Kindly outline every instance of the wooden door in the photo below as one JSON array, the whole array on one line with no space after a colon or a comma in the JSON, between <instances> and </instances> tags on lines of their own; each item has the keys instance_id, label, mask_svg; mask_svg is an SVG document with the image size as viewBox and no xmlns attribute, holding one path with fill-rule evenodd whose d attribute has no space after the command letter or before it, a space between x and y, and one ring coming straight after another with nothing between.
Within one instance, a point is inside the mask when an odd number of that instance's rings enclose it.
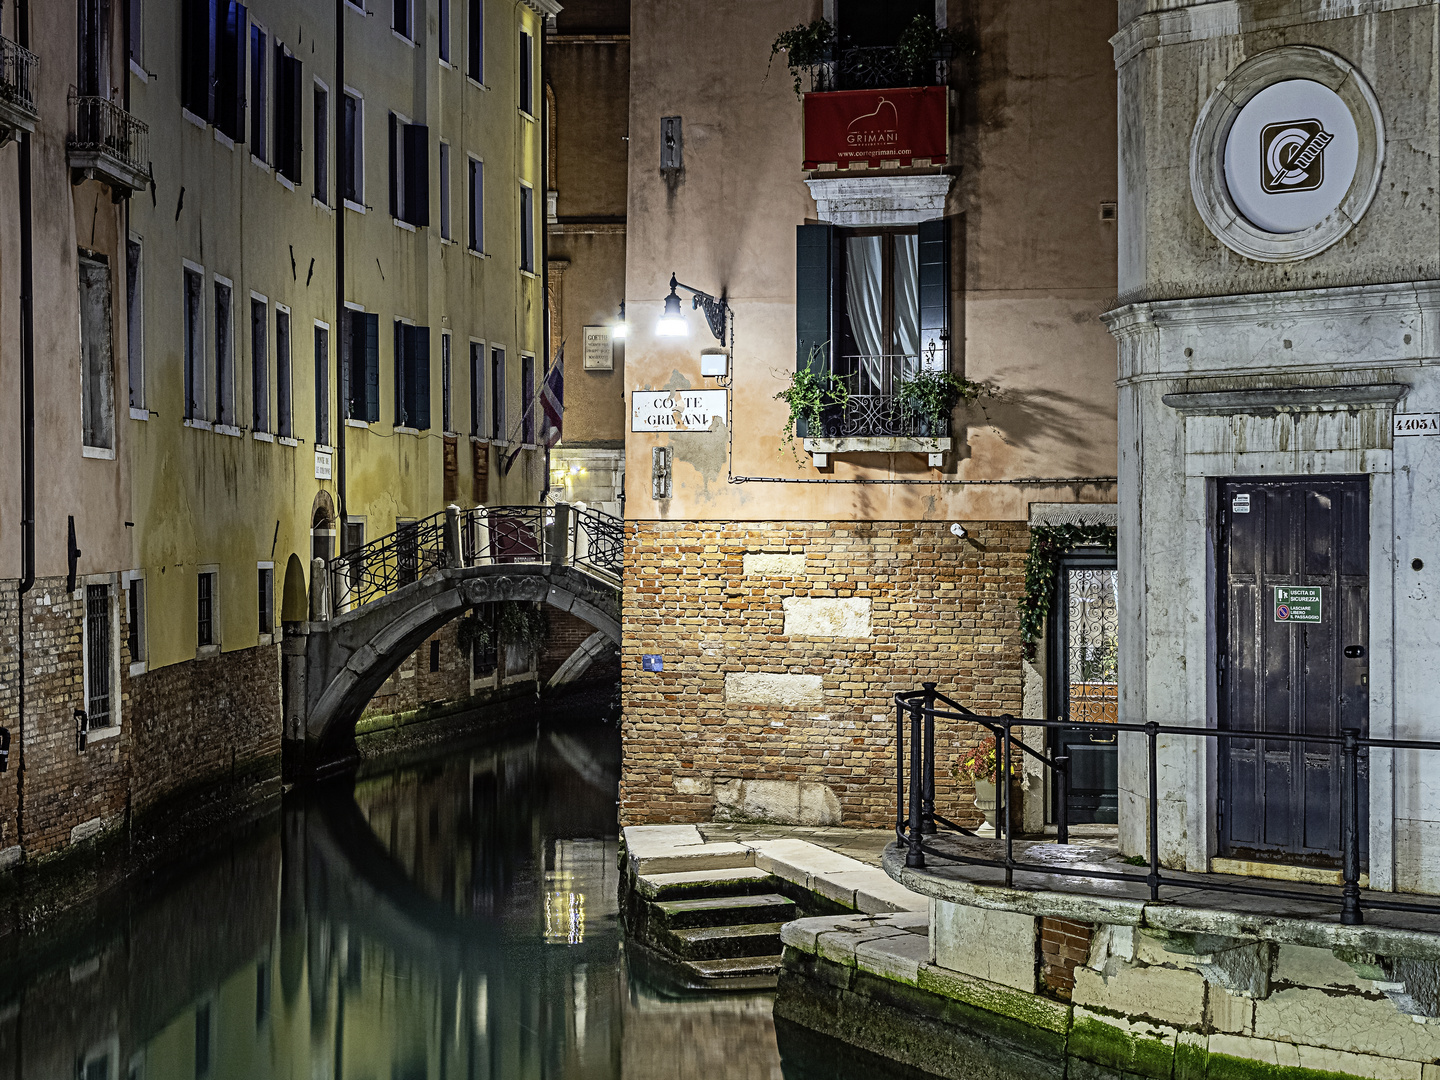
<instances>
[{"instance_id":1,"label":"wooden door","mask_svg":"<svg viewBox=\"0 0 1440 1080\"><path fill-rule=\"evenodd\" d=\"M1228 480L1218 482L1217 664L1219 725L1223 730L1336 735L1345 729L1368 732L1368 478ZM1219 830L1222 855L1329 867L1338 866L1341 852L1341 767L1339 747L1323 743L1222 739L1219 748ZM1362 755L1360 785L1362 860L1366 833L1366 762Z\"/></svg>"}]
</instances>

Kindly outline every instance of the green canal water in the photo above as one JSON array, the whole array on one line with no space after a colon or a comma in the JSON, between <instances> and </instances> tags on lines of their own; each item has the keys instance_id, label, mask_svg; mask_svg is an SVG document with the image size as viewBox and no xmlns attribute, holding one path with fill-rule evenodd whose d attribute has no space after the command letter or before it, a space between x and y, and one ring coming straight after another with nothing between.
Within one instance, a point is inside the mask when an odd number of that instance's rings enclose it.
<instances>
[{"instance_id":1,"label":"green canal water","mask_svg":"<svg viewBox=\"0 0 1440 1080\"><path fill-rule=\"evenodd\" d=\"M146 889L104 903L58 945L0 972L0 1078L78 1078L82 1080L185 1080L275 1078L294 1080L641 1080L700 1077L710 1080L885 1080L916 1075L782 1023L778 1033L768 995L674 998L649 985L627 962L616 907L618 731L602 720L572 717L539 722L534 731L363 776L340 788L287 798L281 817Z\"/></svg>"}]
</instances>

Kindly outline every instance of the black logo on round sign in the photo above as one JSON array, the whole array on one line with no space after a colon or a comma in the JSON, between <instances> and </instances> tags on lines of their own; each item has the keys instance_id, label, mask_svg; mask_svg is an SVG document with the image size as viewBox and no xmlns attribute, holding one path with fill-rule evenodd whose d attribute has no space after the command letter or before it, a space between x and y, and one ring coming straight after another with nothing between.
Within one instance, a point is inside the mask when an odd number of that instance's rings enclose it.
<instances>
[{"instance_id":1,"label":"black logo on round sign","mask_svg":"<svg viewBox=\"0 0 1440 1080\"><path fill-rule=\"evenodd\" d=\"M1324 150L1334 138L1316 118L1269 124L1260 129L1261 187L1265 193L1274 194L1315 190L1322 185L1324 178Z\"/></svg>"}]
</instances>

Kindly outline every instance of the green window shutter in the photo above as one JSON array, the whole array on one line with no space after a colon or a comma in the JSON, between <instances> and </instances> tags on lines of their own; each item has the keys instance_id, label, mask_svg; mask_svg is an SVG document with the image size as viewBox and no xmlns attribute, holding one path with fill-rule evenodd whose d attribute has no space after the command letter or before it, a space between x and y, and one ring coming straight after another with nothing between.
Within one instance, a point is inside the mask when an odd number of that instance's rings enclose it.
<instances>
[{"instance_id":1,"label":"green window shutter","mask_svg":"<svg viewBox=\"0 0 1440 1080\"><path fill-rule=\"evenodd\" d=\"M409 386L412 400L407 405L413 427L423 430L430 428L430 328L421 326L407 328L411 333L411 341L407 353L410 361Z\"/></svg>"},{"instance_id":2,"label":"green window shutter","mask_svg":"<svg viewBox=\"0 0 1440 1080\"><path fill-rule=\"evenodd\" d=\"M408 124L403 126L402 136L404 156L404 220L418 227L429 226L429 158L428 127L424 125Z\"/></svg>"},{"instance_id":3,"label":"green window shutter","mask_svg":"<svg viewBox=\"0 0 1440 1080\"><path fill-rule=\"evenodd\" d=\"M918 254L920 350L922 358L935 357L946 371L949 365L950 263L950 237L948 219L940 218L919 223Z\"/></svg>"},{"instance_id":4,"label":"green window shutter","mask_svg":"<svg viewBox=\"0 0 1440 1080\"><path fill-rule=\"evenodd\" d=\"M809 363L813 354L815 359L827 365L831 355L832 329L832 284L834 268L835 227L825 224L805 224L797 227L796 326L797 333L796 369L800 370Z\"/></svg>"},{"instance_id":5,"label":"green window shutter","mask_svg":"<svg viewBox=\"0 0 1440 1080\"><path fill-rule=\"evenodd\" d=\"M796 371L813 364L819 370L829 370L833 353L833 301L832 297L835 262L836 229L827 224L805 224L797 227L796 256ZM797 436L804 437L807 433L807 423L802 419L797 425Z\"/></svg>"},{"instance_id":6,"label":"green window shutter","mask_svg":"<svg viewBox=\"0 0 1440 1080\"><path fill-rule=\"evenodd\" d=\"M410 399L408 393L408 327L397 319L394 323L393 369L394 379L394 425L400 427L410 426Z\"/></svg>"},{"instance_id":7,"label":"green window shutter","mask_svg":"<svg viewBox=\"0 0 1440 1080\"><path fill-rule=\"evenodd\" d=\"M389 207L391 217L400 218L403 210L400 205L399 194L400 177L398 156L400 151L399 140L399 122L394 112L388 114Z\"/></svg>"},{"instance_id":8,"label":"green window shutter","mask_svg":"<svg viewBox=\"0 0 1440 1080\"><path fill-rule=\"evenodd\" d=\"M369 422L377 422L379 418L379 395L378 390L379 374L378 325L378 314L370 313L356 313L364 328L364 419Z\"/></svg>"}]
</instances>

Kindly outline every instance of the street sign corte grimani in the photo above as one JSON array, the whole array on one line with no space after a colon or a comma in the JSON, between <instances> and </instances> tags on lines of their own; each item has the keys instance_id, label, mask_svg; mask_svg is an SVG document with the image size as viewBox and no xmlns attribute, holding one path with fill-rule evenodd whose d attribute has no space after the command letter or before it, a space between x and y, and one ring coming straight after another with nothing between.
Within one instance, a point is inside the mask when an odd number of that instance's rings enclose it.
<instances>
[{"instance_id":1,"label":"street sign corte grimani","mask_svg":"<svg viewBox=\"0 0 1440 1080\"><path fill-rule=\"evenodd\" d=\"M1277 194L1315 190L1324 183L1324 149L1335 137L1326 131L1319 119L1304 119L1264 125L1260 133L1261 190L1269 194Z\"/></svg>"}]
</instances>

